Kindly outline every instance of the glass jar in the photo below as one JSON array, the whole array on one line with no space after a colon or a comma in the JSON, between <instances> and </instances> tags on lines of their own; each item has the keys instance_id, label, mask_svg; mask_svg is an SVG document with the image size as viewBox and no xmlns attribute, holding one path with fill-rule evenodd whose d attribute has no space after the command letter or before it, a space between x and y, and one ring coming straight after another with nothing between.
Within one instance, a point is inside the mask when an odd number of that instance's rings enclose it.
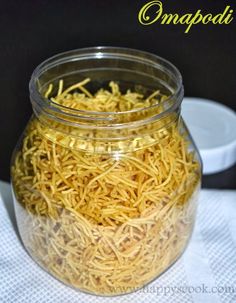
<instances>
[{"instance_id":1,"label":"glass jar","mask_svg":"<svg viewBox=\"0 0 236 303\"><path fill-rule=\"evenodd\" d=\"M190 237L195 219L196 205L201 179L201 162L196 148L180 115L180 108L183 97L183 88L181 74L171 63L152 54L132 49L105 47L95 47L67 52L54 56L38 66L33 73L29 86L32 105L34 113L17 145L12 158L11 173L16 217L19 230L25 248L36 262L56 278L77 289L98 295L116 295L134 291L142 287L160 275L182 254ZM77 106L83 98L83 107ZM90 82L83 80L89 77Z\"/></svg>"}]
</instances>

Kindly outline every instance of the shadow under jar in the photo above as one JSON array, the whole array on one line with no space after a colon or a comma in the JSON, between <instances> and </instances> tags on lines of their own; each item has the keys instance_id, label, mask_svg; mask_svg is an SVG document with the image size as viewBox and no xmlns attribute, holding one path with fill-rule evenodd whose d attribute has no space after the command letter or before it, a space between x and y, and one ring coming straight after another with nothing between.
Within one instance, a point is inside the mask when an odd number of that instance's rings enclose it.
<instances>
[{"instance_id":1,"label":"shadow under jar","mask_svg":"<svg viewBox=\"0 0 236 303\"><path fill-rule=\"evenodd\" d=\"M16 217L20 234L25 247L34 260L53 276L76 289L99 295L114 295L132 292L142 287L157 277L171 265L183 252L190 237L195 219L196 206L201 180L201 162L195 146L180 116L180 107L183 96L183 89L181 76L177 69L169 62L152 54L132 49L105 47L95 47L62 53L47 60L37 67L32 76L30 83L30 96L34 113L17 145L12 158L11 173Z\"/></svg>"}]
</instances>

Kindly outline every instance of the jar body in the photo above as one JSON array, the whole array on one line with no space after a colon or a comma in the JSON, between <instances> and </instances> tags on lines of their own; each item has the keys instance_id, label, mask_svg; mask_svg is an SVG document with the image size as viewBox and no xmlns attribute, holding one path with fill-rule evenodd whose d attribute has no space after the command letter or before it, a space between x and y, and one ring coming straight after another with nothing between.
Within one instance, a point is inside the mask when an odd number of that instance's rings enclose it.
<instances>
[{"instance_id":1,"label":"jar body","mask_svg":"<svg viewBox=\"0 0 236 303\"><path fill-rule=\"evenodd\" d=\"M147 141L147 136L139 135L146 138L137 145L137 137L121 142L116 138L115 145L107 138L96 148L89 148L94 145L87 139L82 142L68 139L73 131L65 134L55 125L48 124L42 119L33 115L14 153L12 160L12 182L17 223L22 240L27 250L36 262L55 277L67 284L86 292L103 295L114 295L131 292L143 286L161 274L182 254L190 237L195 219L196 203L200 187L201 165L196 149L181 118L165 121L161 130L152 132L152 141ZM123 150L115 150L116 146L130 147ZM106 151L102 150L105 145L111 146Z\"/></svg>"}]
</instances>

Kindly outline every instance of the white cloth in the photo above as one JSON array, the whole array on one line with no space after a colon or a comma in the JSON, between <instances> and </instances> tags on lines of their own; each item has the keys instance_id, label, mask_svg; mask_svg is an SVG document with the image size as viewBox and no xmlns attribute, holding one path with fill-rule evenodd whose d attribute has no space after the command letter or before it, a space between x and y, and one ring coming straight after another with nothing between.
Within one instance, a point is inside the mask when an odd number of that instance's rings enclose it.
<instances>
[{"instance_id":1,"label":"white cloth","mask_svg":"<svg viewBox=\"0 0 236 303\"><path fill-rule=\"evenodd\" d=\"M195 302L204 303L227 303L236 302L236 191L216 190L202 190L199 203L197 220L192 238L183 256L168 270L153 282L144 288L134 293L115 297L102 297L86 294L75 290L61 283L40 268L29 256L24 249L18 237L16 229L10 186L6 183L0 182L0 190L2 194L2 201L0 201L0 303L77 303L81 302L92 303L132 303L136 302L181 303Z\"/></svg>"}]
</instances>

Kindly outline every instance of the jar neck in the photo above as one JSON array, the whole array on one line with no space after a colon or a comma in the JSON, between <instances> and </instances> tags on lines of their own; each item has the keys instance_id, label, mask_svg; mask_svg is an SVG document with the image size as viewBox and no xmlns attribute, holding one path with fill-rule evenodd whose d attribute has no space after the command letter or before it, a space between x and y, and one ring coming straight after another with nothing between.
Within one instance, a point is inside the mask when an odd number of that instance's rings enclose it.
<instances>
[{"instance_id":1,"label":"jar neck","mask_svg":"<svg viewBox=\"0 0 236 303\"><path fill-rule=\"evenodd\" d=\"M105 142L116 142L111 149L115 152L122 150L121 146L126 146L123 150L128 150L126 144L117 144L139 139L140 143L135 147L140 148L145 145L151 144L154 140L153 133L159 133L161 139L163 136L163 131L169 128L178 121L180 110L180 106L183 96L183 88L181 76L176 68L171 64L163 59L151 54L134 50L119 48L99 47L69 52L56 56L42 63L33 73L30 83L30 95L33 108L35 114L41 123L41 125L50 140L59 142L57 137L63 136L67 137L70 142L65 144L70 144L74 149L88 148L84 142L90 141L99 145L104 145ZM44 97L45 91L49 83L55 83L60 78L64 78L68 86L75 83L75 79L82 77L84 78L89 75L94 82L99 83L111 80L118 81L122 86L132 90L140 89L141 85L145 95L146 86L148 92L159 89L168 95L164 102L147 107L132 110L123 112L97 112L73 109L56 103ZM160 137L155 135L155 141ZM77 143L72 145L72 141ZM101 84L99 88L104 86Z\"/></svg>"}]
</instances>

